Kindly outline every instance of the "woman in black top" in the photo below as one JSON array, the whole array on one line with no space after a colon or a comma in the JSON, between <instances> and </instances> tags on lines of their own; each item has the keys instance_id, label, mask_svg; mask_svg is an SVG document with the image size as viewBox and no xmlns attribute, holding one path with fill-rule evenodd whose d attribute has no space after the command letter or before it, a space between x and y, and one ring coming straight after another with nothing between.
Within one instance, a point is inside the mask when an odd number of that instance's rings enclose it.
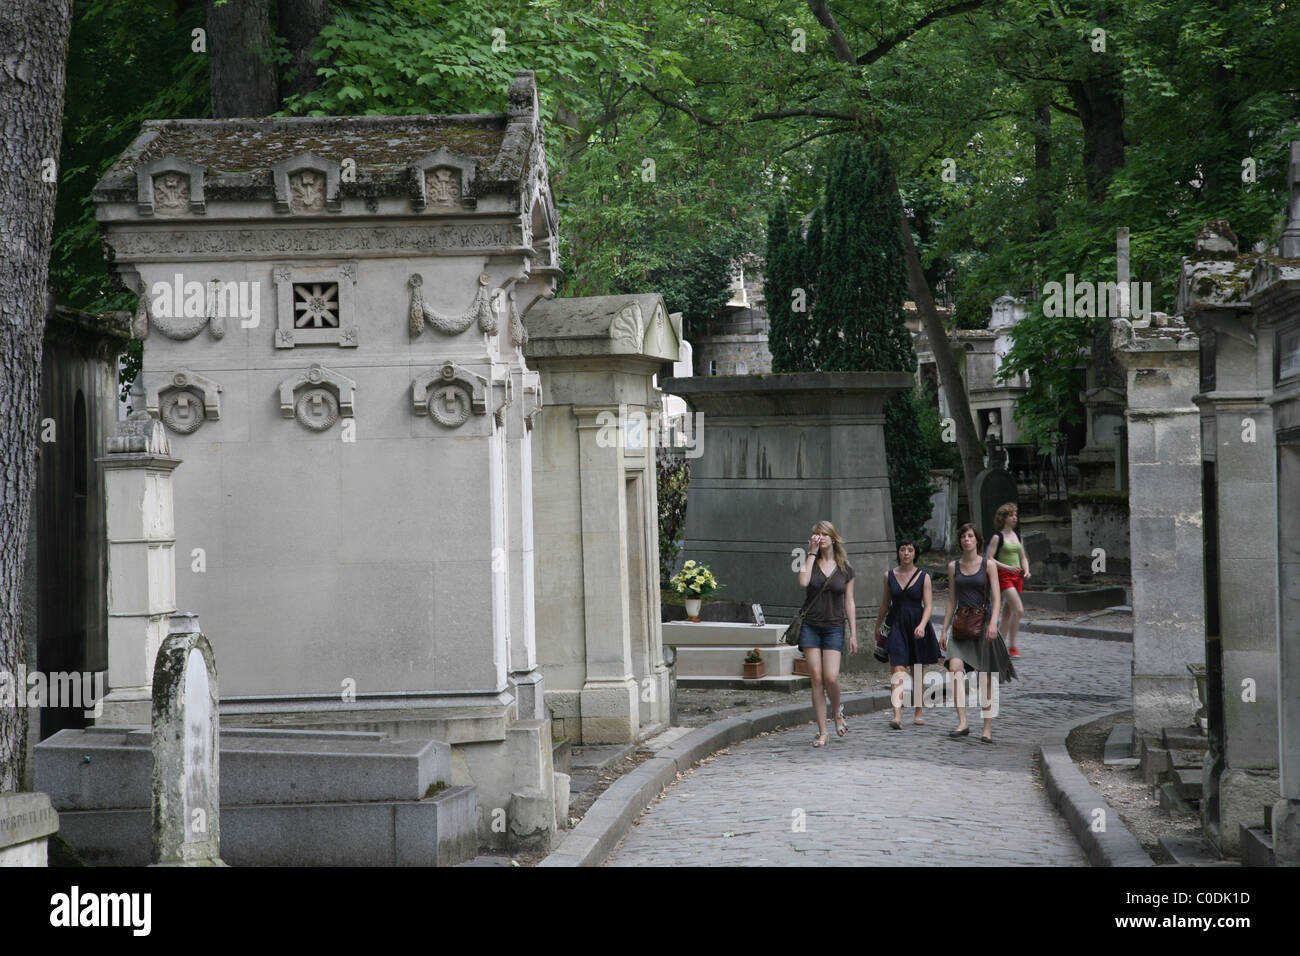
<instances>
[{"instance_id":1,"label":"woman in black top","mask_svg":"<svg viewBox=\"0 0 1300 956\"><path fill-rule=\"evenodd\" d=\"M829 521L820 521L814 526L807 553L798 576L799 584L805 588L805 610L799 644L807 660L812 683L813 708L819 729L812 746L821 747L827 743L826 696L835 715L838 737L847 734L847 725L840 707L840 690L838 678L844 642L844 629L847 621L850 655L857 652L855 608L853 590L854 570L848 563L842 540Z\"/></svg>"},{"instance_id":2,"label":"woman in black top","mask_svg":"<svg viewBox=\"0 0 1300 956\"><path fill-rule=\"evenodd\" d=\"M891 701L893 716L889 727L900 731L906 673L913 670L913 702L915 709L913 724L924 725L921 696L923 665L938 663L939 649L931 621L933 607L931 582L928 573L915 565L916 544L908 538L897 546L898 567L886 572L876 625L876 633L893 607L894 613L886 646L891 666Z\"/></svg>"}]
</instances>

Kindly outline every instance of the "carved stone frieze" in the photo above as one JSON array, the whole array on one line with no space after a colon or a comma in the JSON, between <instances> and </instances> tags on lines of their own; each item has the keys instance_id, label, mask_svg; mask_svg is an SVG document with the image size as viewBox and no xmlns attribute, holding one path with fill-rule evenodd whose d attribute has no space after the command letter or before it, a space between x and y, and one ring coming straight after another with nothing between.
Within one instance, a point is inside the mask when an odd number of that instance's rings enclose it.
<instances>
[{"instance_id":1,"label":"carved stone frieze","mask_svg":"<svg viewBox=\"0 0 1300 956\"><path fill-rule=\"evenodd\" d=\"M106 237L117 259L163 261L208 256L215 258L258 256L277 257L287 254L313 254L347 256L368 254L448 252L458 250L491 251L512 249L516 244L512 227L505 223L489 224L442 224L438 225L316 228L238 229L191 231L161 229L113 230Z\"/></svg>"},{"instance_id":2,"label":"carved stone frieze","mask_svg":"<svg viewBox=\"0 0 1300 956\"><path fill-rule=\"evenodd\" d=\"M421 334L426 323L444 334L451 335L459 334L476 321L480 332L490 335L497 333L497 319L491 306L489 289L490 277L487 273L481 273L478 278L478 286L473 300L468 308L459 314L445 314L437 312L424 301L421 275L413 274L409 277L410 301L408 316L410 333L413 337Z\"/></svg>"}]
</instances>

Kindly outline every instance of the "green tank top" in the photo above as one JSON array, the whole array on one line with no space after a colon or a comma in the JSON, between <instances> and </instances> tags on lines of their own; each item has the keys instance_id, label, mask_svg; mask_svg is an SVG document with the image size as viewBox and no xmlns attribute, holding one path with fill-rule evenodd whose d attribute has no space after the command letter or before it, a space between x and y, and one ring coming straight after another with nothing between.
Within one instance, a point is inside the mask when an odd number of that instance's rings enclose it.
<instances>
[{"instance_id":1,"label":"green tank top","mask_svg":"<svg viewBox=\"0 0 1300 956\"><path fill-rule=\"evenodd\" d=\"M1004 537L1000 539L1000 547L994 557L999 562L1014 567L1021 567L1021 541L1009 542Z\"/></svg>"}]
</instances>

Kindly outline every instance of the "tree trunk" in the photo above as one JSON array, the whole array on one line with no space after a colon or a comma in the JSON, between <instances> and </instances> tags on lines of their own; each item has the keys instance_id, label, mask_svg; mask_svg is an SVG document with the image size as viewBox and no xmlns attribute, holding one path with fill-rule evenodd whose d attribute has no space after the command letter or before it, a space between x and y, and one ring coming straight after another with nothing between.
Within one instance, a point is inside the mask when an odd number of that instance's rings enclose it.
<instances>
[{"instance_id":1,"label":"tree trunk","mask_svg":"<svg viewBox=\"0 0 1300 956\"><path fill-rule=\"evenodd\" d=\"M329 0L278 0L278 35L287 42L291 60L280 72L279 93L281 99L310 92L319 86L320 80L315 73L317 64L310 56L312 46L321 30L330 20Z\"/></svg>"},{"instance_id":2,"label":"tree trunk","mask_svg":"<svg viewBox=\"0 0 1300 956\"><path fill-rule=\"evenodd\" d=\"M39 402L43 338L47 309L47 278L57 190L57 163L60 153L66 57L71 18L71 0L5 0L0 5L0 183L0 245L7 261L0 271L0 551L0 672L15 676L27 663L20 602L27 534L41 426ZM23 785L27 708L0 704L0 792L13 791ZM55 422L55 428L71 430L72 423ZM25 694L26 686L14 688L16 694Z\"/></svg>"},{"instance_id":3,"label":"tree trunk","mask_svg":"<svg viewBox=\"0 0 1300 956\"><path fill-rule=\"evenodd\" d=\"M1080 118L1084 140L1084 168L1086 193L1089 202L1098 203L1104 200L1109 182L1114 173L1124 165L1123 102L1122 86L1117 75L1071 80L1067 86Z\"/></svg>"},{"instance_id":4,"label":"tree trunk","mask_svg":"<svg viewBox=\"0 0 1300 956\"><path fill-rule=\"evenodd\" d=\"M1051 104L1045 99L1036 107L1036 121L1034 125L1035 187L1035 196L1037 207L1037 223L1039 235L1044 237L1055 228L1055 221L1051 181L1052 162L1050 137L1051 127Z\"/></svg>"},{"instance_id":5,"label":"tree trunk","mask_svg":"<svg viewBox=\"0 0 1300 956\"><path fill-rule=\"evenodd\" d=\"M957 441L969 501L974 505L974 480L983 466L983 447L976 434L964 385L951 351L947 332L935 306L906 216L905 206L891 162L890 167L890 186L898 197L901 233L906 255L910 289L935 357L942 387L954 420ZM856 67L857 61L825 0L807 0L810 11L827 32L831 48L837 59ZM873 116L872 123L879 133L879 121Z\"/></svg>"},{"instance_id":6,"label":"tree trunk","mask_svg":"<svg viewBox=\"0 0 1300 956\"><path fill-rule=\"evenodd\" d=\"M974 481L984 464L984 449L975 431L965 386L953 354L947 331L938 313L915 246L897 181L891 166L890 185L899 196L900 225L906 256L910 289L936 361L940 382L952 415L968 498L974 510ZM981 533L989 535L988 529L981 529Z\"/></svg>"},{"instance_id":7,"label":"tree trunk","mask_svg":"<svg viewBox=\"0 0 1300 956\"><path fill-rule=\"evenodd\" d=\"M221 5L209 0L207 12L207 36L210 67L212 113L214 118L257 117L269 115L279 108L279 100L275 70L270 58L271 40L269 17L270 0L229 0Z\"/></svg>"}]
</instances>

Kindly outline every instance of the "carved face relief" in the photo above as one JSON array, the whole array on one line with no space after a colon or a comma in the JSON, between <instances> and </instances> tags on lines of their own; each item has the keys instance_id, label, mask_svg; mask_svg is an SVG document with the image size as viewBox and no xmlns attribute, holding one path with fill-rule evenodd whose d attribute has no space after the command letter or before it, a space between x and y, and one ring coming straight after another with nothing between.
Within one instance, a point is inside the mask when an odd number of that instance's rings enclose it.
<instances>
[{"instance_id":1,"label":"carved face relief","mask_svg":"<svg viewBox=\"0 0 1300 956\"><path fill-rule=\"evenodd\" d=\"M339 412L337 399L329 389L317 387L303 390L299 395L295 404L295 417L302 424L313 431L323 431L328 429L338 420Z\"/></svg>"},{"instance_id":2,"label":"carved face relief","mask_svg":"<svg viewBox=\"0 0 1300 956\"><path fill-rule=\"evenodd\" d=\"M439 424L451 428L458 427L468 420L471 408L470 397L463 388L455 384L440 384L431 389L427 401L429 413Z\"/></svg>"},{"instance_id":3,"label":"carved face relief","mask_svg":"<svg viewBox=\"0 0 1300 956\"><path fill-rule=\"evenodd\" d=\"M202 398L192 389L176 389L168 392L161 398L159 406L159 417L166 427L172 431L181 434L189 434L197 430L205 420L205 412Z\"/></svg>"},{"instance_id":4,"label":"carved face relief","mask_svg":"<svg viewBox=\"0 0 1300 956\"><path fill-rule=\"evenodd\" d=\"M430 172L425 178L426 204L437 206L449 206L460 199L460 188L459 181L456 171L449 167L438 167Z\"/></svg>"},{"instance_id":5,"label":"carved face relief","mask_svg":"<svg viewBox=\"0 0 1300 956\"><path fill-rule=\"evenodd\" d=\"M315 170L302 170L290 176L291 200L291 210L296 213L311 213L324 211L325 205L325 176Z\"/></svg>"},{"instance_id":6,"label":"carved face relief","mask_svg":"<svg viewBox=\"0 0 1300 956\"><path fill-rule=\"evenodd\" d=\"M190 212L190 187L189 176L173 171L155 175L153 182L154 200L153 207L156 215L173 216L182 215Z\"/></svg>"}]
</instances>

